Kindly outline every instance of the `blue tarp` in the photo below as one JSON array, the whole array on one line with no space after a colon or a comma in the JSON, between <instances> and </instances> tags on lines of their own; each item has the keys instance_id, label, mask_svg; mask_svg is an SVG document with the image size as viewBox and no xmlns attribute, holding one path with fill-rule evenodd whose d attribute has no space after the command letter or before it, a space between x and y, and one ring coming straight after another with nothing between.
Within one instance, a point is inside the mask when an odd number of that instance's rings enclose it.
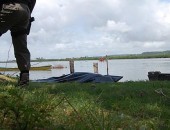
<instances>
[{"instance_id":1,"label":"blue tarp","mask_svg":"<svg viewBox=\"0 0 170 130\"><path fill-rule=\"evenodd\" d=\"M45 79L40 79L32 81L34 82L57 82L59 83L64 82L68 82L75 81L81 83L85 83L90 82L99 83L114 82L118 82L121 78L122 80L123 76L119 76L105 75L98 74L85 72L74 72L76 73L64 75L59 77L52 77Z\"/></svg>"}]
</instances>

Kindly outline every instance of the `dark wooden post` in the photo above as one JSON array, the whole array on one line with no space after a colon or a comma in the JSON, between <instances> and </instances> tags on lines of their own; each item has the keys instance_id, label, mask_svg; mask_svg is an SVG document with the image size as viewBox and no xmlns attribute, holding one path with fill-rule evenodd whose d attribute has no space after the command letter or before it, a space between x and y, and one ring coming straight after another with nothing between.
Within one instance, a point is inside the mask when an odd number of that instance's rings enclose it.
<instances>
[{"instance_id":1,"label":"dark wooden post","mask_svg":"<svg viewBox=\"0 0 170 130\"><path fill-rule=\"evenodd\" d=\"M109 75L109 71L108 58L106 54L106 58L107 70L107 75Z\"/></svg>"},{"instance_id":2,"label":"dark wooden post","mask_svg":"<svg viewBox=\"0 0 170 130\"><path fill-rule=\"evenodd\" d=\"M93 63L94 73L98 73L98 63Z\"/></svg>"},{"instance_id":3,"label":"dark wooden post","mask_svg":"<svg viewBox=\"0 0 170 130\"><path fill-rule=\"evenodd\" d=\"M69 62L70 66L70 74L74 73L74 60L70 60Z\"/></svg>"}]
</instances>

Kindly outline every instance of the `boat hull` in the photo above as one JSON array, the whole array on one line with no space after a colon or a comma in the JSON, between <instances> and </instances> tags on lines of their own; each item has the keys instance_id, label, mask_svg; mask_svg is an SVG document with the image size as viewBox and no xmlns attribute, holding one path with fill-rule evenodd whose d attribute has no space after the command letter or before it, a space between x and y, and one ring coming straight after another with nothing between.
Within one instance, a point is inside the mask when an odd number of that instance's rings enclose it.
<instances>
[{"instance_id":1,"label":"boat hull","mask_svg":"<svg viewBox=\"0 0 170 130\"><path fill-rule=\"evenodd\" d=\"M52 67L51 65L47 65L49 66L45 66L31 67L30 70L33 71L50 71ZM17 68L0 68L0 71L19 71L19 69Z\"/></svg>"},{"instance_id":2,"label":"boat hull","mask_svg":"<svg viewBox=\"0 0 170 130\"><path fill-rule=\"evenodd\" d=\"M158 71L153 71L155 72L148 72L148 77L150 81L154 81L159 80L163 81L164 80L169 80L170 82L170 73L162 73Z\"/></svg>"}]
</instances>

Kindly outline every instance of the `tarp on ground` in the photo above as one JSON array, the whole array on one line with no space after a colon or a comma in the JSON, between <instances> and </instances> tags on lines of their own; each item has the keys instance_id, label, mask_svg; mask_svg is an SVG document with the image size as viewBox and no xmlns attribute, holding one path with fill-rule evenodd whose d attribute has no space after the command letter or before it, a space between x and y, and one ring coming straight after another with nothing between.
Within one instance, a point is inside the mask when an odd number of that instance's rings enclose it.
<instances>
[{"instance_id":1,"label":"tarp on ground","mask_svg":"<svg viewBox=\"0 0 170 130\"><path fill-rule=\"evenodd\" d=\"M64 82L68 82L75 81L81 83L93 82L94 83L99 83L114 82L118 82L121 78L122 80L123 76L119 76L105 75L98 74L85 72L74 72L76 73L64 75L59 77L52 77L45 79L40 79L32 81L34 82L57 82L59 83Z\"/></svg>"}]
</instances>

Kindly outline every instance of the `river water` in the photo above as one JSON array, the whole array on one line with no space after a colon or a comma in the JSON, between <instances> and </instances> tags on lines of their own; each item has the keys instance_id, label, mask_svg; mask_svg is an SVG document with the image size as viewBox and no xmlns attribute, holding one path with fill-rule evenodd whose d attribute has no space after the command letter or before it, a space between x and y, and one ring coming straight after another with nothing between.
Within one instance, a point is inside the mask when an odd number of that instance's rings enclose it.
<instances>
[{"instance_id":1,"label":"river water","mask_svg":"<svg viewBox=\"0 0 170 130\"><path fill-rule=\"evenodd\" d=\"M159 71L163 73L170 73L170 58L157 58L155 59L127 59L109 60L108 63L108 69L109 75L123 76L123 79L120 80L120 82L129 81L135 81L144 80L148 80L148 76L147 76L149 71ZM50 71L30 71L30 78L31 80L47 78L51 77L55 77L60 76L64 74L69 74L70 72L69 62L67 61L54 61L52 62L35 62L31 63L33 67L34 66L38 66L47 65L57 66L61 65L65 68L61 69L53 69ZM94 72L93 65L93 63L98 63L98 66L99 74L107 75L107 66L106 62L102 62L95 60L90 60L88 61L75 61L74 68L75 66L75 72ZM13 72L5 72L6 75L7 74L15 76L20 74L18 73L20 72L15 72L11 71ZM9 63L8 62L7 67L15 67L17 66L16 63ZM4 63L0 63L0 67L6 67L6 64ZM0 72L3 73L5 73L4 72Z\"/></svg>"}]
</instances>

